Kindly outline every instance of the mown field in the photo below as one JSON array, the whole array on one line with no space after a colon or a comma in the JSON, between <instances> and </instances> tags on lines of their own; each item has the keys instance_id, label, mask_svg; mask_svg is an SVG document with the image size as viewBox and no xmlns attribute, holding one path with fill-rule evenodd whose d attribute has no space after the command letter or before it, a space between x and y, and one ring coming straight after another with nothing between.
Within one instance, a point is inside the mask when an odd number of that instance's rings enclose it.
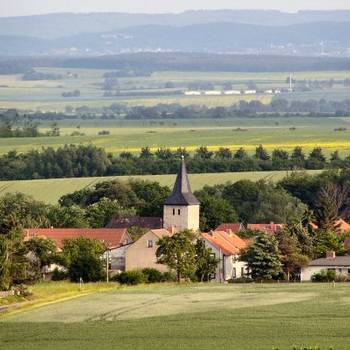
<instances>
[{"instance_id":1,"label":"mown field","mask_svg":"<svg viewBox=\"0 0 350 350\"><path fill-rule=\"evenodd\" d=\"M200 146L208 146L212 151L222 147L227 147L233 150L243 147L248 151L253 151L257 145L262 144L270 151L276 148L282 148L290 151L296 146L302 146L307 152L316 147L322 147L327 155L338 149L342 155L350 154L350 118L295 118L239 118L227 120L174 120L161 122L157 121L107 121L103 120L87 121L77 120L60 122L61 130L61 137L13 138L0 138L0 155L14 149L21 153L33 149L39 149L50 146L56 148L65 144L93 144L115 154L126 151L138 154L141 148L147 146L154 150L160 147L167 147L174 149L181 147L186 147L188 151L192 152ZM41 125L41 131L47 131L50 125L46 122ZM107 130L111 134L104 136L97 135L101 130ZM71 136L74 131L84 135L78 136ZM341 131L333 130L339 128L346 129Z\"/></svg>"},{"instance_id":2,"label":"mown field","mask_svg":"<svg viewBox=\"0 0 350 350\"><path fill-rule=\"evenodd\" d=\"M132 106L138 105L151 106L161 103L178 103L184 105L197 104L211 106L229 106L241 100L259 100L264 103L269 103L274 96L265 94L246 96L184 96L183 91L187 90L190 82L209 82L213 84L215 89L222 89L223 83L228 82L232 84L233 89L246 89L248 81L253 81L257 84L259 89L281 89L289 87L286 82L287 73L201 72L154 72L150 77L136 77L118 78L118 86L112 90L113 94L118 91L118 96L105 97L102 88L104 80L103 75L107 70L85 69L35 68L38 72L61 74L63 79L57 80L21 81L21 75L8 75L0 76L0 108L13 108L50 111L64 111L66 106L81 107L79 106L98 107L108 106L114 103L126 104ZM298 94L285 94L278 96L289 99L318 99L325 98L337 100L348 98L350 87L345 87L340 84L335 84L333 88L319 90ZM340 72L298 72L293 75L293 79L324 80L332 79L337 80L350 78L350 71ZM80 90L81 96L72 98L62 98L62 92ZM171 88L165 88L165 84L169 82L173 83ZM152 92L152 97L144 94ZM172 95L177 91L178 95Z\"/></svg>"},{"instance_id":3,"label":"mown field","mask_svg":"<svg viewBox=\"0 0 350 350\"><path fill-rule=\"evenodd\" d=\"M103 177L76 178L56 179L31 180L13 181L0 181L0 196L9 193L21 192L34 197L36 199L48 203L55 204L61 196L85 188L90 187L98 182L116 179L126 181L131 178L155 181L159 182L162 186L169 186L171 189L175 180L175 175L148 175L146 176L131 176ZM192 190L198 190L207 185L211 186L217 184L229 182L235 182L244 179L255 181L262 179L269 181L277 181L289 174L285 171L271 171L269 172L250 172L228 173L190 174L190 178ZM311 174L319 173L319 171L307 171Z\"/></svg>"},{"instance_id":4,"label":"mown field","mask_svg":"<svg viewBox=\"0 0 350 350\"><path fill-rule=\"evenodd\" d=\"M303 284L279 285L263 284L227 285L198 285L168 286L143 286L107 291L28 310L2 317L0 324L0 340L1 348L11 350L24 349L28 350L47 349L54 350L126 349L180 350L192 349L271 350L277 348L281 350L290 350L295 346L319 346L323 349L348 350L350 338L350 284L344 284Z\"/></svg>"}]
</instances>

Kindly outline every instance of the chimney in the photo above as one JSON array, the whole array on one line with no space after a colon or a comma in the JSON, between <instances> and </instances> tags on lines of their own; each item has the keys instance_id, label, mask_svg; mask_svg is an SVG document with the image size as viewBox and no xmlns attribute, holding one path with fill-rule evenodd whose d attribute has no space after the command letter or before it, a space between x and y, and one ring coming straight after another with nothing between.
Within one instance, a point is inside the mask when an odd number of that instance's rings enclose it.
<instances>
[{"instance_id":1,"label":"chimney","mask_svg":"<svg viewBox=\"0 0 350 350\"><path fill-rule=\"evenodd\" d=\"M336 255L335 251L327 251L326 254L326 258L329 259L333 259L337 256Z\"/></svg>"}]
</instances>

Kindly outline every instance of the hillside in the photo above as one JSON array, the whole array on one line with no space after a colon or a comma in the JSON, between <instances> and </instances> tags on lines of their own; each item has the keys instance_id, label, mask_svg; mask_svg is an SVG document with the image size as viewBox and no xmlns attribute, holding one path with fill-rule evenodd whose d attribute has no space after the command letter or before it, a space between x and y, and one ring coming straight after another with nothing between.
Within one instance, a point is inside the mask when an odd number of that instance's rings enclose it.
<instances>
[{"instance_id":1,"label":"hillside","mask_svg":"<svg viewBox=\"0 0 350 350\"><path fill-rule=\"evenodd\" d=\"M323 55L334 56L349 56L350 39L347 34L350 30L350 22L319 22L277 26L224 22L215 23L196 24L185 26L157 25L139 25L121 29L115 29L111 31L87 33L64 36L57 38L43 38L25 35L5 35L1 31L0 42L0 48L2 55L34 55L49 54L71 55L116 54L125 52L156 51L212 52L219 53L300 55L317 56Z\"/></svg>"},{"instance_id":2,"label":"hillside","mask_svg":"<svg viewBox=\"0 0 350 350\"><path fill-rule=\"evenodd\" d=\"M188 26L195 24L230 22L253 24L257 25L263 23L273 26L278 25L290 25L300 23L323 22L337 22L348 21L350 17L350 11L300 11L296 13L284 13L279 11L269 10L205 10L201 11L189 11L177 14L142 14L120 13L88 13L84 14L64 13L32 16L0 18L0 32L2 35L29 36L44 38L55 38L74 35L84 33L100 33L134 26L149 25Z\"/></svg>"}]
</instances>

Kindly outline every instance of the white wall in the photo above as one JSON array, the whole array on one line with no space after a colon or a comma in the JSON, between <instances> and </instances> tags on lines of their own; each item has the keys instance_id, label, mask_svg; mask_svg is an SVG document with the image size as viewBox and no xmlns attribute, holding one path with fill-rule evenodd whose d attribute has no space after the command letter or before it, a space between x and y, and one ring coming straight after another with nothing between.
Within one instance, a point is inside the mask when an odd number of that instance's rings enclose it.
<instances>
[{"instance_id":1,"label":"white wall","mask_svg":"<svg viewBox=\"0 0 350 350\"><path fill-rule=\"evenodd\" d=\"M199 231L199 205L183 206L179 206L165 205L163 213L163 228L175 227L177 231L188 229L195 231Z\"/></svg>"},{"instance_id":2,"label":"white wall","mask_svg":"<svg viewBox=\"0 0 350 350\"><path fill-rule=\"evenodd\" d=\"M322 270L333 269L335 269L337 275L347 275L348 273L348 269L350 269L350 266L345 268L344 267L324 266L308 266L301 269L301 281L311 281L312 276L316 273L318 273Z\"/></svg>"},{"instance_id":3,"label":"white wall","mask_svg":"<svg viewBox=\"0 0 350 350\"><path fill-rule=\"evenodd\" d=\"M247 272L247 264L244 262L238 260L238 256L230 255L229 256L225 255L213 245L205 239L206 247L211 249L217 259L220 259L216 271L216 275L214 281L219 282L223 282L235 278L239 278L243 277ZM243 271L242 270L243 267ZM242 273L243 272L243 276Z\"/></svg>"}]
</instances>

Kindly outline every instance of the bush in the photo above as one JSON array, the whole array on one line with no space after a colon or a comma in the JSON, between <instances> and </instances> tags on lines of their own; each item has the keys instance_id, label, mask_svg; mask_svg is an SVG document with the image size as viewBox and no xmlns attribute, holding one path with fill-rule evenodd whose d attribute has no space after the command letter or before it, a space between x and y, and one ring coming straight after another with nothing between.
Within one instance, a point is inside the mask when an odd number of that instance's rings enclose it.
<instances>
[{"instance_id":1,"label":"bush","mask_svg":"<svg viewBox=\"0 0 350 350\"><path fill-rule=\"evenodd\" d=\"M68 276L67 272L63 270L59 270L57 267L52 273L51 280L54 281L60 281L64 280L68 278Z\"/></svg>"},{"instance_id":2,"label":"bush","mask_svg":"<svg viewBox=\"0 0 350 350\"><path fill-rule=\"evenodd\" d=\"M115 276L115 280L121 284L131 285L135 285L139 284L144 283L146 282L146 278L142 271L140 270L131 270L133 271L128 271L120 273L119 275Z\"/></svg>"},{"instance_id":3,"label":"bush","mask_svg":"<svg viewBox=\"0 0 350 350\"><path fill-rule=\"evenodd\" d=\"M146 283L156 283L163 282L163 275L159 270L152 268L146 268L142 270L143 275L144 273Z\"/></svg>"},{"instance_id":4,"label":"bush","mask_svg":"<svg viewBox=\"0 0 350 350\"><path fill-rule=\"evenodd\" d=\"M177 280L176 274L172 272L164 272L162 275L162 282L176 282Z\"/></svg>"},{"instance_id":5,"label":"bush","mask_svg":"<svg viewBox=\"0 0 350 350\"><path fill-rule=\"evenodd\" d=\"M333 270L322 270L318 273L316 273L311 277L312 282L331 282L336 280L337 276L336 277L336 272Z\"/></svg>"},{"instance_id":6,"label":"bush","mask_svg":"<svg viewBox=\"0 0 350 350\"><path fill-rule=\"evenodd\" d=\"M228 280L228 283L251 283L255 281L252 278L248 277L239 277L241 278L237 278Z\"/></svg>"}]
</instances>

